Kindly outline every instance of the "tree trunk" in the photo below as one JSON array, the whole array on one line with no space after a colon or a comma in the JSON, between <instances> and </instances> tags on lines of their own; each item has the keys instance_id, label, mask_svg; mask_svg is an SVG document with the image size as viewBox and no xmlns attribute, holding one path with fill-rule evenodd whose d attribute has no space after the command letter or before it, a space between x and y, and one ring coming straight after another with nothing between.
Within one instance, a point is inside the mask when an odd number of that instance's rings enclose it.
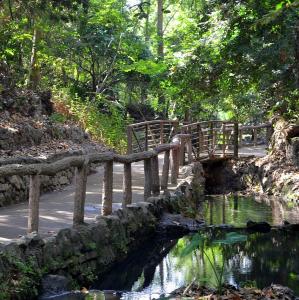
<instances>
[{"instance_id":1,"label":"tree trunk","mask_svg":"<svg viewBox=\"0 0 299 300\"><path fill-rule=\"evenodd\" d=\"M296 85L297 89L299 89L299 22L298 20L295 29L295 65L294 72L295 70Z\"/></svg>"},{"instance_id":2,"label":"tree trunk","mask_svg":"<svg viewBox=\"0 0 299 300\"><path fill-rule=\"evenodd\" d=\"M157 49L157 53L159 61L163 61L164 59L164 41L163 22L163 0L157 0L157 34L158 42ZM162 90L161 89L158 93L158 98L159 106L162 107L161 117L166 119L167 111L166 113L165 101L165 97Z\"/></svg>"},{"instance_id":3,"label":"tree trunk","mask_svg":"<svg viewBox=\"0 0 299 300\"><path fill-rule=\"evenodd\" d=\"M40 41L41 33L39 29L35 26L34 28L32 40L32 47L31 58L29 74L29 87L35 90L38 86L40 81L40 68L38 62L38 46Z\"/></svg>"}]
</instances>

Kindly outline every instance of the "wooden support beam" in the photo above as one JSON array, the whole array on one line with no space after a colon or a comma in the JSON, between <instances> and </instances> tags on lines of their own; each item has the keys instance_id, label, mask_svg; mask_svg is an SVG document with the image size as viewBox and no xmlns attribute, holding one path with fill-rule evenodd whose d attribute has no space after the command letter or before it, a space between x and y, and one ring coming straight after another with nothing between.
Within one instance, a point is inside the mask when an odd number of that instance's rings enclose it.
<instances>
[{"instance_id":1,"label":"wooden support beam","mask_svg":"<svg viewBox=\"0 0 299 300\"><path fill-rule=\"evenodd\" d=\"M179 154L180 150L176 148L171 150L171 183L173 184L177 184L177 180L179 171Z\"/></svg>"},{"instance_id":2,"label":"wooden support beam","mask_svg":"<svg viewBox=\"0 0 299 300\"><path fill-rule=\"evenodd\" d=\"M162 122L160 122L160 144L163 144L164 142L164 123Z\"/></svg>"},{"instance_id":3,"label":"wooden support beam","mask_svg":"<svg viewBox=\"0 0 299 300\"><path fill-rule=\"evenodd\" d=\"M222 127L222 145L223 143L222 148L222 156L225 157L226 155L226 124L223 124Z\"/></svg>"},{"instance_id":4,"label":"wooden support beam","mask_svg":"<svg viewBox=\"0 0 299 300\"><path fill-rule=\"evenodd\" d=\"M160 193L160 189L159 172L159 163L158 154L151 159L152 173L152 192L154 196L158 196Z\"/></svg>"},{"instance_id":5,"label":"wooden support beam","mask_svg":"<svg viewBox=\"0 0 299 300\"><path fill-rule=\"evenodd\" d=\"M190 135L190 139L189 137L186 144L187 144L187 150L188 160L188 164L191 164L193 160L192 149L192 140Z\"/></svg>"},{"instance_id":6,"label":"wooden support beam","mask_svg":"<svg viewBox=\"0 0 299 300\"><path fill-rule=\"evenodd\" d=\"M234 134L233 138L234 152L234 157L237 158L238 158L238 137L239 129L239 125L236 121L234 124Z\"/></svg>"},{"instance_id":7,"label":"wooden support beam","mask_svg":"<svg viewBox=\"0 0 299 300\"><path fill-rule=\"evenodd\" d=\"M179 159L179 165L182 166L184 165L185 161L185 146L186 140L183 136L181 139L180 137L180 144Z\"/></svg>"},{"instance_id":8,"label":"wooden support beam","mask_svg":"<svg viewBox=\"0 0 299 300\"><path fill-rule=\"evenodd\" d=\"M88 165L89 164L85 163L80 167L76 168L75 191L74 209L73 216L73 224L74 226L79 225L84 223L84 209L86 196L86 192L87 174Z\"/></svg>"},{"instance_id":9,"label":"wooden support beam","mask_svg":"<svg viewBox=\"0 0 299 300\"><path fill-rule=\"evenodd\" d=\"M127 126L127 154L131 154L133 152L132 149L133 142L132 135L132 128L129 126Z\"/></svg>"},{"instance_id":10,"label":"wooden support beam","mask_svg":"<svg viewBox=\"0 0 299 300\"><path fill-rule=\"evenodd\" d=\"M170 150L166 150L164 154L164 160L162 172L161 185L161 190L167 190L168 186L169 175L170 157Z\"/></svg>"},{"instance_id":11,"label":"wooden support beam","mask_svg":"<svg viewBox=\"0 0 299 300\"><path fill-rule=\"evenodd\" d=\"M152 174L151 159L145 159L144 162L144 198L145 202L151 195L152 187Z\"/></svg>"},{"instance_id":12,"label":"wooden support beam","mask_svg":"<svg viewBox=\"0 0 299 300\"><path fill-rule=\"evenodd\" d=\"M257 146L257 128L254 128L253 131L253 138L254 146Z\"/></svg>"},{"instance_id":13,"label":"wooden support beam","mask_svg":"<svg viewBox=\"0 0 299 300\"><path fill-rule=\"evenodd\" d=\"M104 167L103 189L102 194L102 214L105 215L110 215L112 212L113 191L113 161L109 161L108 163L107 161Z\"/></svg>"},{"instance_id":14,"label":"wooden support beam","mask_svg":"<svg viewBox=\"0 0 299 300\"><path fill-rule=\"evenodd\" d=\"M127 204L128 205L132 203L132 170L131 163L125 163L124 165L123 184L123 198L122 207L125 208Z\"/></svg>"},{"instance_id":15,"label":"wooden support beam","mask_svg":"<svg viewBox=\"0 0 299 300\"><path fill-rule=\"evenodd\" d=\"M39 208L40 188L40 176L38 175L31 175L30 177L29 190L29 204L28 225L28 233L34 232L34 231L38 232L39 222Z\"/></svg>"}]
</instances>

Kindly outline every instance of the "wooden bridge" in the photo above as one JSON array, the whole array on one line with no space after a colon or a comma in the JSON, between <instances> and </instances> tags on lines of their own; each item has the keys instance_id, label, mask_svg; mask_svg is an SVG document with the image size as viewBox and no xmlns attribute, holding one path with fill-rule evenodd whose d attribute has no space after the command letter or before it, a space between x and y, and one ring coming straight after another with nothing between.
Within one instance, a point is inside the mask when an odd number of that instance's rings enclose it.
<instances>
[{"instance_id":1,"label":"wooden bridge","mask_svg":"<svg viewBox=\"0 0 299 300\"><path fill-rule=\"evenodd\" d=\"M0 167L0 176L11 176L15 175L26 176L30 177L27 232L39 231L40 209L40 175L46 175L51 176L73 166L76 170L73 206L68 213L72 214L73 226L83 224L85 220L86 194L88 189L87 180L87 173L89 165L94 163L103 164L102 201L98 200L102 207L98 214L108 215L112 213L114 189L113 182L117 177L118 189L122 189L121 205L124 207L132 203L134 196L132 188L132 175L142 177L141 182L144 191L143 199L147 200L151 195L159 195L161 191L167 190L169 184L176 185L179 174L179 166L197 160L219 157L238 157L242 147L251 145L255 146L262 142L268 143L271 132L271 125L267 124L256 126L240 126L235 122L219 121L199 122L180 126L177 121L158 120L145 122L129 125L127 129L128 141L128 155L121 155L110 152L68 157L50 163L22 164L23 165L9 164ZM2 215L8 216L13 215L13 207L0 209L0 224ZM134 163L143 162L143 170L133 168ZM113 171L117 168L119 171L122 164L122 174L118 174ZM0 229L0 237L5 237L5 230ZM124 179L120 184L119 175ZM53 193L53 197L51 201L58 196ZM21 232L16 230L16 237Z\"/></svg>"}]
</instances>

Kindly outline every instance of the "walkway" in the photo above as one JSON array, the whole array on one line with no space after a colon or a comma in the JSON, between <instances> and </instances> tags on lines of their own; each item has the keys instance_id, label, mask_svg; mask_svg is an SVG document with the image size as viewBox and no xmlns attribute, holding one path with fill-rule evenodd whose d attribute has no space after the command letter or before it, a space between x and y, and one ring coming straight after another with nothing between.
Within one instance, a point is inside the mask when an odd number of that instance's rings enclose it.
<instances>
[{"instance_id":1,"label":"walkway","mask_svg":"<svg viewBox=\"0 0 299 300\"><path fill-rule=\"evenodd\" d=\"M70 185L60 191L56 191L41 195L40 201L40 221L39 232L44 235L49 235L54 234L60 229L72 226L74 199L74 185ZM10 207L0 208L0 243L6 243L14 239L26 234L28 209L28 203L22 203L9 206ZM97 167L97 172L92 174L88 177L85 210L85 222L92 222L101 210L102 189L103 167ZM132 163L133 191L133 203L136 202L144 201L144 177L143 162ZM121 207L123 174L123 164L114 163L114 170L113 210ZM255 155L260 157L266 154L264 147L259 146L257 147L242 147L239 152L241 156ZM163 153L159 157L160 174L162 170L163 158ZM175 187L170 185L170 189Z\"/></svg>"}]
</instances>

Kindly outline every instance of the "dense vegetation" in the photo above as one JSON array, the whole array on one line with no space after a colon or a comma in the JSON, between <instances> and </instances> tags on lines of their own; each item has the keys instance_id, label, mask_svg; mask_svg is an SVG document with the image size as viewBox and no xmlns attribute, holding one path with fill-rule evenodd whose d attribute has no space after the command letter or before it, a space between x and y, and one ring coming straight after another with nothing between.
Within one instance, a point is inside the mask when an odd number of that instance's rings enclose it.
<instances>
[{"instance_id":1,"label":"dense vegetation","mask_svg":"<svg viewBox=\"0 0 299 300\"><path fill-rule=\"evenodd\" d=\"M299 2L288 0L247 0L66 0L1 0L0 5L0 90L16 88L38 90L51 90L58 112L70 115L80 121L95 136L113 145L118 144L119 138L128 119L127 113L140 118L159 117L194 119L226 118L247 122L261 121L278 112L292 118L298 118L299 84Z\"/></svg>"}]
</instances>

